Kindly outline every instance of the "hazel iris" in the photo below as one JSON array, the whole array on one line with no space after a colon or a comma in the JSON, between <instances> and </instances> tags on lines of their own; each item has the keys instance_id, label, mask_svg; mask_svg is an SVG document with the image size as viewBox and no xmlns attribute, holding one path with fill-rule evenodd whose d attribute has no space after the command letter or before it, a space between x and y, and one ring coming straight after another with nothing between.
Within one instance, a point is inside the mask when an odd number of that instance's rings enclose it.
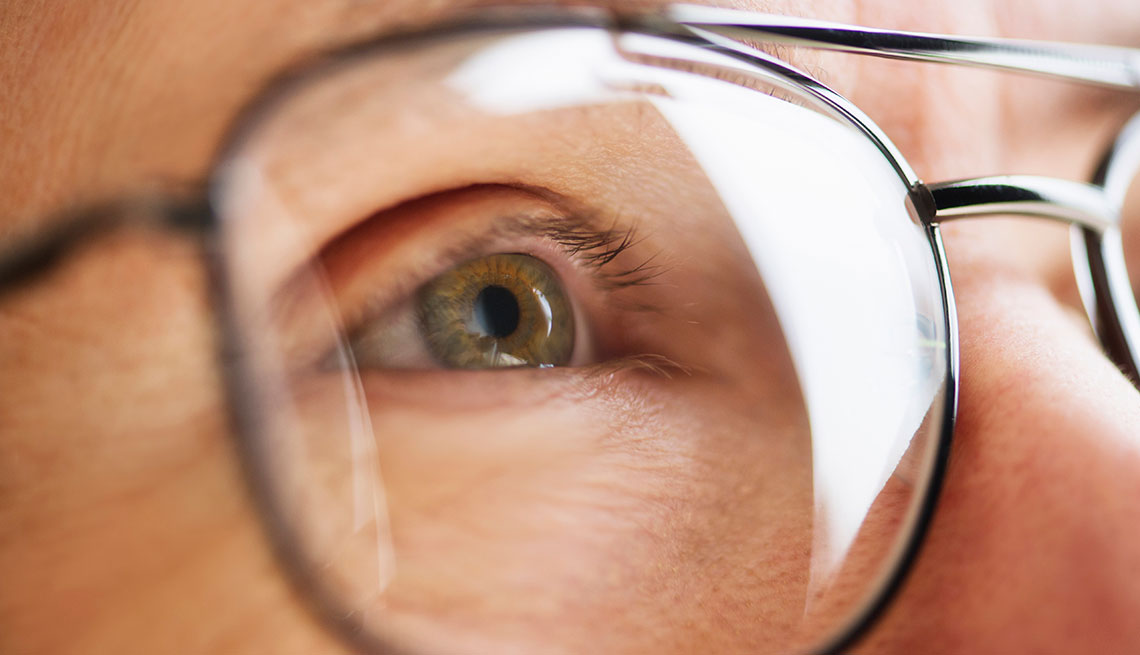
<instances>
[{"instance_id":1,"label":"hazel iris","mask_svg":"<svg viewBox=\"0 0 1140 655\"><path fill-rule=\"evenodd\" d=\"M574 345L574 319L567 295L556 273L541 260L525 254L496 254L468 261L439 276L422 287L417 294L418 318L429 352L441 365L452 368L486 368L516 366L559 366L569 363Z\"/></svg>"}]
</instances>

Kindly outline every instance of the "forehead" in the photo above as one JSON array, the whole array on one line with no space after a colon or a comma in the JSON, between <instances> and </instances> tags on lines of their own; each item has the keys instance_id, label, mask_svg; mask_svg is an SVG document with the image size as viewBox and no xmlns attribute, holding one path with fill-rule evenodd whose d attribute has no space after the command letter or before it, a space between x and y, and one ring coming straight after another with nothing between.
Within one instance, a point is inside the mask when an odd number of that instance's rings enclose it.
<instances>
[{"instance_id":1,"label":"forehead","mask_svg":"<svg viewBox=\"0 0 1140 655\"><path fill-rule=\"evenodd\" d=\"M200 176L230 118L273 74L313 52L379 32L425 23L480 3L475 0L105 0L79 3L45 0L0 3L0 124L4 145L0 152L0 196L6 200L1 216L31 216L163 181L190 180ZM661 3L657 0L600 0L588 4L646 8ZM498 5L529 4L499 0Z\"/></svg>"},{"instance_id":2,"label":"forehead","mask_svg":"<svg viewBox=\"0 0 1140 655\"><path fill-rule=\"evenodd\" d=\"M0 4L0 133L5 145L0 151L1 228L74 205L134 191L149 185L199 180L234 114L277 72L317 51L386 31L432 22L486 1L474 0L96 0L78 3L55 0L24 0ZM594 0L572 3L627 9L657 7L663 0ZM730 4L752 10L787 11L792 0L738 0ZM524 0L497 0L496 6L538 4Z\"/></svg>"},{"instance_id":3,"label":"forehead","mask_svg":"<svg viewBox=\"0 0 1140 655\"><path fill-rule=\"evenodd\" d=\"M34 215L75 202L113 194L149 179L185 179L199 173L228 117L272 72L316 49L401 23L421 22L462 5L462 0L423 2L415 0L107 0L79 3L27 0L0 4L0 34L4 35L0 59L1 131L6 145L0 153L0 197L5 198L4 216Z\"/></svg>"}]
</instances>

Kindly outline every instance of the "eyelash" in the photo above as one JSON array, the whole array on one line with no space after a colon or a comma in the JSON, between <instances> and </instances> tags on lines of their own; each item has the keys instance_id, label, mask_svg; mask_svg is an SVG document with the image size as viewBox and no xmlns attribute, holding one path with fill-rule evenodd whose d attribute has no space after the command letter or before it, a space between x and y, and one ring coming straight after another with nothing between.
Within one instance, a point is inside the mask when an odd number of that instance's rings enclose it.
<instances>
[{"instance_id":1,"label":"eyelash","mask_svg":"<svg viewBox=\"0 0 1140 655\"><path fill-rule=\"evenodd\" d=\"M651 253L635 264L613 270L608 270L620 255L645 242L638 234L636 225L623 229L612 228L600 230L595 227L596 221L582 220L543 224L537 232L561 246L569 256L594 271L602 288L610 292L652 284L669 270L668 266L660 261L662 257L660 251ZM639 353L604 360L583 367L586 373L595 377L604 377L626 371L641 371L661 378L670 379L676 376L692 376L696 370L663 355L651 353ZM644 302L636 303L622 302L620 306L629 311L664 313L658 305Z\"/></svg>"},{"instance_id":2,"label":"eyelash","mask_svg":"<svg viewBox=\"0 0 1140 655\"><path fill-rule=\"evenodd\" d=\"M636 225L625 229L612 228L600 230L582 222L570 221L544 225L537 231L544 237L560 245L570 258L579 260L584 266L595 271L603 288L612 291L649 284L665 272L664 266L657 262L659 253L653 253L636 264L611 270L611 265L622 254L645 241L637 235Z\"/></svg>"}]
</instances>

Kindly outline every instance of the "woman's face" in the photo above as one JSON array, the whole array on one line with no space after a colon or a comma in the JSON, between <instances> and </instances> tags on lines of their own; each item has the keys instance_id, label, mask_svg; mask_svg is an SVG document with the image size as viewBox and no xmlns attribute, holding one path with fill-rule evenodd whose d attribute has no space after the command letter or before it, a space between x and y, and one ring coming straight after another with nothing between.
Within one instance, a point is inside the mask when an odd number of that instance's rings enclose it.
<instances>
[{"instance_id":1,"label":"woman's face","mask_svg":"<svg viewBox=\"0 0 1140 655\"><path fill-rule=\"evenodd\" d=\"M382 186L359 180L376 156L365 147L328 153L329 127L304 119L339 100L313 93L252 157L281 186L299 223L247 233L265 266L242 274L275 290L272 317L256 319L290 352L317 352L321 318L303 310L315 289L292 271L307 257L321 261L321 288L351 327L351 348L362 374L387 495L385 523L399 552L399 575L386 582L385 611L396 634L433 637L436 648L490 652L747 652L800 619L801 608L771 590L805 591L811 548L811 449L800 391L778 382L796 377L771 310L738 299L767 297L746 249L686 150L647 113L552 112L541 119L444 130L447 106L433 105L438 126L416 138ZM346 648L316 622L283 577L261 532L224 419L202 278L193 250L176 239L122 237L83 252L36 294L14 295L0 313L0 648L20 653L181 652L342 652ZM1079 306L1063 227L994 219L945 229L959 312L962 358L960 409L947 480L925 548L890 609L855 652L1128 652L1140 644L1140 585L1130 583L1140 566L1140 395L1100 352ZM316 51L379 32L442 19L467 3L165 0L52 7L33 1L1 8L4 147L0 151L1 234L35 230L37 217L95 198L202 179L233 116L272 74ZM1067 84L798 51L791 58L849 97L885 129L925 180L1012 172L1082 179L1137 98ZM538 341L526 355L569 368L447 372L427 370L442 359L462 366L471 351L416 339L416 321L463 288L463 276L520 266L558 315L561 286L575 315L573 332ZM1140 6L1107 0L1095 8L1064 1L996 9L980 1L905 10L891 3L737 3L743 8L899 29L1140 45ZM293 409L320 420L326 381L298 382ZM497 172L497 180L438 165L441 158ZM333 490L352 475L335 467L320 473ZM585 202L620 209L611 217L582 210ZM608 146L560 137L588 133ZM443 469L446 483L422 484Z\"/></svg>"}]
</instances>

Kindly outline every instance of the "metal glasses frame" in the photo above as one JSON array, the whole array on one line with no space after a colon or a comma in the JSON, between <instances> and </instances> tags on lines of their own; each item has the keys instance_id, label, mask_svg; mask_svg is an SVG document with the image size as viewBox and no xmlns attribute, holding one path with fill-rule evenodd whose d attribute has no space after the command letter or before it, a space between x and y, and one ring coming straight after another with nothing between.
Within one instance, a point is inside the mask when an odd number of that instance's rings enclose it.
<instances>
[{"instance_id":1,"label":"metal glasses frame","mask_svg":"<svg viewBox=\"0 0 1140 655\"><path fill-rule=\"evenodd\" d=\"M828 105L871 140L911 189L912 215L926 226L942 282L948 344L947 412L929 483L908 543L877 593L854 619L817 650L818 655L837 653L854 645L879 618L902 583L921 547L940 493L956 419L959 370L957 320L951 279L939 230L940 223L957 219L1011 214L1055 220L1071 225L1074 269L1087 314L1106 355L1140 389L1140 316L1126 268L1121 236L1121 210L1131 182L1140 170L1140 112L1122 127L1088 183L1041 176L990 176L924 184L883 131L850 101L803 72L748 44L759 43L782 44L910 61L949 64L1031 74L1125 90L1140 92L1140 49L1011 39L967 37L874 29L821 21L691 5L672 5L658 15L722 50L801 83L802 89ZM676 28L665 24L656 29L675 32Z\"/></svg>"},{"instance_id":2,"label":"metal glasses frame","mask_svg":"<svg viewBox=\"0 0 1140 655\"><path fill-rule=\"evenodd\" d=\"M1125 268L1120 232L1120 211L1129 183L1140 169L1140 114L1133 118L1121 131L1089 183L1035 176L999 176L924 184L882 130L848 100L804 72L749 44L769 42L906 60L945 63L1043 75L1140 92L1140 49L952 36L881 30L803 19L689 5L672 5L651 13L625 14L586 10L484 11L476 17L411 35L381 37L331 53L317 65L275 80L239 118L226 144L234 144L283 88L336 60L385 47L396 40L484 29L533 29L580 25L675 39L728 55L750 69L808 94L870 139L907 185L913 218L925 227L941 280L947 344L945 413L930 480L911 535L895 565L866 607L816 653L834 653L850 647L873 625L900 586L918 552L933 513L947 461L957 408L958 342L953 291L938 225L946 220L1001 214L1018 214L1056 220L1072 225L1074 263L1087 312L1106 353L1136 384L1140 379L1140 319ZM44 273L91 236L119 228L125 222L152 221L190 233L202 242L210 269L231 418L254 500L262 511L269 537L290 577L326 624L356 647L370 651L390 647L368 633L327 593L290 539L287 525L276 509L254 437L262 427L249 402L250 373L242 369L230 290L215 252L219 218L199 193L188 202L166 199L111 204L70 215L46 231L0 254L0 295Z\"/></svg>"},{"instance_id":3,"label":"metal glasses frame","mask_svg":"<svg viewBox=\"0 0 1140 655\"><path fill-rule=\"evenodd\" d=\"M850 103L815 80L815 89L840 107L870 137L917 193L929 195L930 209L920 219L930 226L961 218L1016 214L1060 221L1072 225L1074 266L1086 311L1107 355L1136 384L1140 385L1140 318L1125 267L1120 232L1121 209L1130 183L1140 169L1140 113L1133 117L1120 131L1088 183L1041 176L992 176L923 184L882 131ZM662 14L722 47L742 51L750 50L740 40L783 44L910 61L941 63L1039 75L1140 93L1140 49L1013 39L981 38L874 29L827 22L689 5L668 6Z\"/></svg>"}]
</instances>

